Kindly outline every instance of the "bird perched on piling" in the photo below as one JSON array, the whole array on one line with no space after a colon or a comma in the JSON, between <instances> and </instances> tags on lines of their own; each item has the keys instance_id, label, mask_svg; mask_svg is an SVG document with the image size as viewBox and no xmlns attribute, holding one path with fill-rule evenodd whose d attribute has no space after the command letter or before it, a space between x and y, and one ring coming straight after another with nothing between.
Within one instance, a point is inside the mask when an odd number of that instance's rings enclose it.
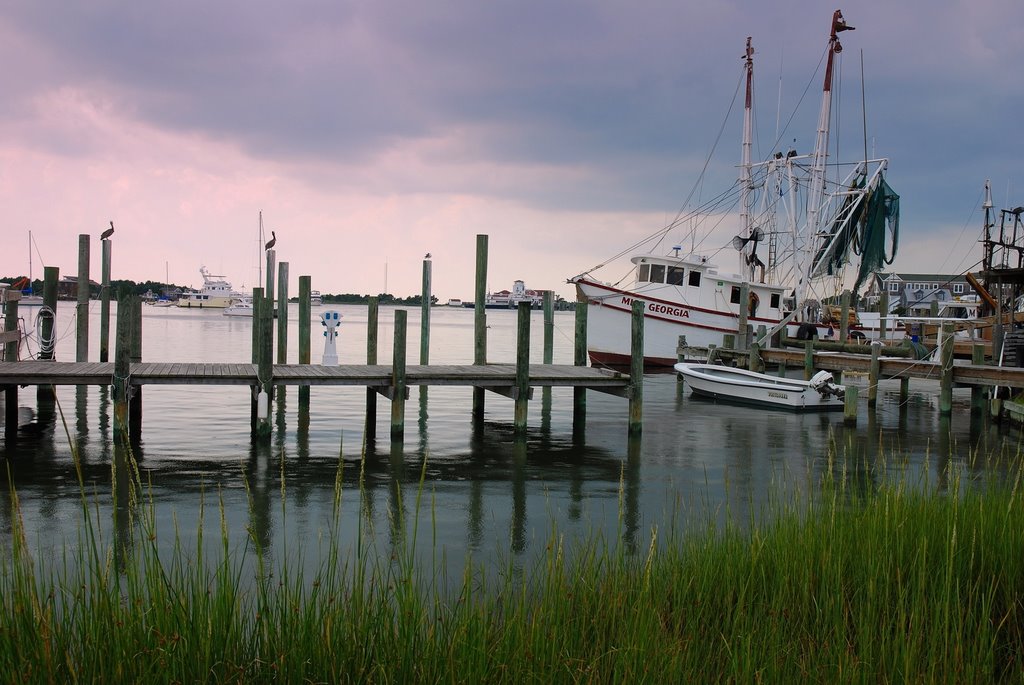
<instances>
[{"instance_id":1,"label":"bird perched on piling","mask_svg":"<svg viewBox=\"0 0 1024 685\"><path fill-rule=\"evenodd\" d=\"M424 259L431 259L432 256L430 252L426 253Z\"/></svg>"},{"instance_id":2,"label":"bird perched on piling","mask_svg":"<svg viewBox=\"0 0 1024 685\"><path fill-rule=\"evenodd\" d=\"M272 236L271 240L267 241L265 245L265 250L269 250L275 246L276 242L276 233L272 230L271 232Z\"/></svg>"},{"instance_id":3,"label":"bird perched on piling","mask_svg":"<svg viewBox=\"0 0 1024 685\"><path fill-rule=\"evenodd\" d=\"M109 238L114 232L114 225L112 221L110 221L110 228L102 232L101 237L100 235L101 240L105 240Z\"/></svg>"}]
</instances>

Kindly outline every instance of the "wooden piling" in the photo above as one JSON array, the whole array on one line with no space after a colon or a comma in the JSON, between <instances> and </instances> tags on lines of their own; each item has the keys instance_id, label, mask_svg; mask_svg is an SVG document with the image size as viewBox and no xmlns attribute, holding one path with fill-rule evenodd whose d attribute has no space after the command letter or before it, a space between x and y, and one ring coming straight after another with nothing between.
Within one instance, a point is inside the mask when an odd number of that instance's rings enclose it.
<instances>
[{"instance_id":1,"label":"wooden piling","mask_svg":"<svg viewBox=\"0 0 1024 685\"><path fill-rule=\"evenodd\" d=\"M276 251L272 249L265 250L266 270L264 297L270 304L270 311L273 311L275 291L274 289L276 268L275 269L276 255Z\"/></svg>"},{"instance_id":2,"label":"wooden piling","mask_svg":"<svg viewBox=\"0 0 1024 685\"><path fill-rule=\"evenodd\" d=\"M848 425L856 425L857 421L858 386L847 386L845 390L844 401L844 423Z\"/></svg>"},{"instance_id":3,"label":"wooden piling","mask_svg":"<svg viewBox=\"0 0 1024 685\"><path fill-rule=\"evenodd\" d=\"M874 408L877 404L878 386L880 375L880 359L881 341L873 341L871 345L871 358L869 372L868 396L867 403L869 408Z\"/></svg>"},{"instance_id":4,"label":"wooden piling","mask_svg":"<svg viewBox=\"0 0 1024 685\"><path fill-rule=\"evenodd\" d=\"M44 269L43 298L43 308L36 316L42 317L39 329L39 351L37 355L38 360L50 361L55 360L57 296L57 289L59 278L59 268L47 266ZM51 401L55 396L54 387L41 385L37 389L37 401ZM42 316L47 309L48 315Z\"/></svg>"},{"instance_id":5,"label":"wooden piling","mask_svg":"<svg viewBox=\"0 0 1024 685\"><path fill-rule=\"evenodd\" d=\"M430 326L432 295L432 261L428 258L423 260L422 268L421 313L419 360L420 365L429 365L430 331Z\"/></svg>"},{"instance_id":6,"label":"wooden piling","mask_svg":"<svg viewBox=\"0 0 1024 685\"><path fill-rule=\"evenodd\" d=\"M404 417L407 386L406 375L406 367L407 311L398 308L395 313L393 359L391 396L391 437L401 439L404 435Z\"/></svg>"},{"instance_id":7,"label":"wooden piling","mask_svg":"<svg viewBox=\"0 0 1024 685\"><path fill-rule=\"evenodd\" d=\"M278 264L277 307L277 364L288 364L288 309L289 305L288 296L289 263L283 261Z\"/></svg>"},{"instance_id":8,"label":"wooden piling","mask_svg":"<svg viewBox=\"0 0 1024 685\"><path fill-rule=\"evenodd\" d=\"M40 331L40 338L39 342L40 348L38 359L43 360L53 360L55 356L55 343L57 295L59 276L59 268L47 266L44 270L43 305L51 311L51 316L42 319Z\"/></svg>"},{"instance_id":9,"label":"wooden piling","mask_svg":"<svg viewBox=\"0 0 1024 685\"><path fill-rule=\"evenodd\" d=\"M740 287L739 317L738 322L737 339L737 348L741 351L745 351L749 349L750 340L748 338L748 319L750 295L750 288L749 283L743 282Z\"/></svg>"},{"instance_id":10,"label":"wooden piling","mask_svg":"<svg viewBox=\"0 0 1024 685\"><path fill-rule=\"evenodd\" d=\"M258 382L257 395L261 392L266 393L266 417L257 416L257 437L262 440L269 440L272 433L269 406L272 399L273 361L273 307L271 299L261 294L258 311L254 309L254 317L253 324L256 329L257 349L257 378ZM258 289L254 289L254 305L256 300L255 293Z\"/></svg>"},{"instance_id":11,"label":"wooden piling","mask_svg":"<svg viewBox=\"0 0 1024 685\"><path fill-rule=\"evenodd\" d=\"M814 356L813 341L808 339L805 343L804 372L804 380L810 380L814 373Z\"/></svg>"},{"instance_id":12,"label":"wooden piling","mask_svg":"<svg viewBox=\"0 0 1024 685\"><path fill-rule=\"evenodd\" d=\"M753 372L759 373L763 373L764 369L764 363L761 356L761 345L755 342L750 345L750 351L748 355L748 369Z\"/></svg>"},{"instance_id":13,"label":"wooden piling","mask_svg":"<svg viewBox=\"0 0 1024 685\"><path fill-rule=\"evenodd\" d=\"M576 303L574 322L574 366L588 366L587 335L587 321L589 304L586 300ZM578 387L573 389L573 429L575 434L579 434L584 429L586 418L586 389Z\"/></svg>"},{"instance_id":14,"label":"wooden piling","mask_svg":"<svg viewBox=\"0 0 1024 685\"><path fill-rule=\"evenodd\" d=\"M553 364L554 310L554 293L550 290L544 291L542 308L543 314L543 355L542 360L544 364ZM546 385L542 390L542 406L550 408L552 393L552 388Z\"/></svg>"},{"instance_id":15,"label":"wooden piling","mask_svg":"<svg viewBox=\"0 0 1024 685\"><path fill-rule=\"evenodd\" d=\"M89 334L90 273L90 235L80 233L79 238L77 288L76 324L76 362L88 362Z\"/></svg>"},{"instance_id":16,"label":"wooden piling","mask_svg":"<svg viewBox=\"0 0 1024 685\"><path fill-rule=\"evenodd\" d=\"M940 392L939 403L940 415L950 415L952 411L953 369L954 345L954 324L950 320L941 324L942 340L940 355L941 362L940 377Z\"/></svg>"},{"instance_id":17,"label":"wooden piling","mask_svg":"<svg viewBox=\"0 0 1024 685\"><path fill-rule=\"evenodd\" d=\"M486 365L487 361L486 344L486 311L485 307L488 258L488 235L478 234L476 238L476 266L474 296L474 365ZM483 421L485 409L485 390L481 388L473 388L473 407L472 411L473 421L478 423Z\"/></svg>"},{"instance_id":18,"label":"wooden piling","mask_svg":"<svg viewBox=\"0 0 1024 685\"><path fill-rule=\"evenodd\" d=\"M4 348L4 361L10 362L18 360L19 350L19 342L14 339L18 330L18 300L12 298L4 303L4 331L9 336ZM5 439L8 445L12 445L16 438L18 427L18 386L14 384L4 386L5 398Z\"/></svg>"},{"instance_id":19,"label":"wooden piling","mask_svg":"<svg viewBox=\"0 0 1024 685\"><path fill-rule=\"evenodd\" d=\"M901 382L900 387L899 400L901 408L904 407L909 399L909 390L910 378L905 376L900 379Z\"/></svg>"},{"instance_id":20,"label":"wooden piling","mask_svg":"<svg viewBox=\"0 0 1024 685\"><path fill-rule=\"evenodd\" d=\"M880 324L879 339L884 341L887 337L887 333L889 306L889 295L886 284L880 295L879 305L880 319Z\"/></svg>"},{"instance_id":21,"label":"wooden piling","mask_svg":"<svg viewBox=\"0 0 1024 685\"><path fill-rule=\"evenodd\" d=\"M628 432L633 435L642 432L643 404L644 336L644 305L642 301L637 300L632 303L631 336L631 354L629 404L629 419Z\"/></svg>"},{"instance_id":22,"label":"wooden piling","mask_svg":"<svg viewBox=\"0 0 1024 685\"><path fill-rule=\"evenodd\" d=\"M986 391L982 386L974 385L971 388L971 409L972 413L982 413L985 407ZM985 365L985 346L979 343L972 346L972 365L980 366Z\"/></svg>"},{"instance_id":23,"label":"wooden piling","mask_svg":"<svg viewBox=\"0 0 1024 685\"><path fill-rule=\"evenodd\" d=\"M527 429L529 390L530 392L529 378L531 306L529 302L519 302L517 312L518 317L517 326L517 336L516 379L514 399L514 429L517 434L525 433Z\"/></svg>"},{"instance_id":24,"label":"wooden piling","mask_svg":"<svg viewBox=\"0 0 1024 685\"><path fill-rule=\"evenodd\" d=\"M378 361L379 299L376 295L368 299L367 326L367 345L366 356L368 365L376 365ZM375 437L376 431L377 407L377 392L372 388L366 388L366 410L365 429L368 440Z\"/></svg>"},{"instance_id":25,"label":"wooden piling","mask_svg":"<svg viewBox=\"0 0 1024 685\"><path fill-rule=\"evenodd\" d=\"M260 338L259 334L260 328L260 314L264 299L263 294L265 290L261 287L254 287L252 292L253 318L251 337L251 363L258 366L260 361ZM250 387L251 393L250 422L251 432L254 437L257 433L259 425L257 413L258 403L258 395L260 388L258 383Z\"/></svg>"},{"instance_id":26,"label":"wooden piling","mask_svg":"<svg viewBox=\"0 0 1024 685\"><path fill-rule=\"evenodd\" d=\"M844 290L841 295L839 334L839 341L844 342L848 341L849 331L849 317L851 301L851 294L849 290Z\"/></svg>"},{"instance_id":27,"label":"wooden piling","mask_svg":"<svg viewBox=\"0 0 1024 685\"><path fill-rule=\"evenodd\" d=\"M132 296L129 301L129 308L131 316L131 343L130 364L137 364L142 362L143 355L142 302L138 296ZM141 436L143 401L142 385L129 389L129 433L133 440L138 440Z\"/></svg>"},{"instance_id":28,"label":"wooden piling","mask_svg":"<svg viewBox=\"0 0 1024 685\"><path fill-rule=\"evenodd\" d=\"M298 312L298 363L309 365L311 360L311 278L308 274L299 277ZM298 388L298 400L300 408L309 408L310 386L303 385Z\"/></svg>"},{"instance_id":29,"label":"wooden piling","mask_svg":"<svg viewBox=\"0 0 1024 685\"><path fill-rule=\"evenodd\" d=\"M110 313L111 281L111 262L112 244L110 238L101 241L101 252L102 258L101 271L100 318L99 362L109 362Z\"/></svg>"},{"instance_id":30,"label":"wooden piling","mask_svg":"<svg viewBox=\"0 0 1024 685\"><path fill-rule=\"evenodd\" d=\"M113 418L115 440L124 440L128 438L130 429L129 418L129 392L132 327L132 309L131 298L127 296L121 296L118 301L116 322L114 370L111 395L114 407Z\"/></svg>"}]
</instances>

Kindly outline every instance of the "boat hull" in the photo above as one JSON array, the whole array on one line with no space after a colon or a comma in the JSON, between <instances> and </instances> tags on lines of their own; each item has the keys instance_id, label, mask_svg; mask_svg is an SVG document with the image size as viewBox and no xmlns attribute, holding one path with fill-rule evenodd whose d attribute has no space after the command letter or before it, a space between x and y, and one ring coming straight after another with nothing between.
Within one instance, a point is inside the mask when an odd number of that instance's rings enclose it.
<instances>
[{"instance_id":1,"label":"boat hull","mask_svg":"<svg viewBox=\"0 0 1024 685\"><path fill-rule=\"evenodd\" d=\"M783 409L794 411L828 411L843 410L844 401L836 396L819 394L806 381L776 377L718 365L680 363L673 366L695 394L721 401L768 408Z\"/></svg>"},{"instance_id":2,"label":"boat hull","mask_svg":"<svg viewBox=\"0 0 1024 685\"><path fill-rule=\"evenodd\" d=\"M686 346L703 348L725 346L726 335L736 337L739 327L739 315L735 312L718 310L692 305L671 297L672 289L662 289L663 298L657 298L585 279L576 280L578 301L587 305L588 354L593 364L627 367L631 362L632 326L632 302L639 301L644 304L644 366L670 368L679 360L678 351L681 336L685 336ZM815 337L834 340L838 333L833 325L792 322L786 325L786 335L792 339L803 340ZM850 326L850 338L870 341L880 338L877 323L873 326ZM748 324L755 331L763 325L768 331L779 324L782 319L765 317L748 317ZM904 333L889 326L887 338L900 340Z\"/></svg>"}]
</instances>

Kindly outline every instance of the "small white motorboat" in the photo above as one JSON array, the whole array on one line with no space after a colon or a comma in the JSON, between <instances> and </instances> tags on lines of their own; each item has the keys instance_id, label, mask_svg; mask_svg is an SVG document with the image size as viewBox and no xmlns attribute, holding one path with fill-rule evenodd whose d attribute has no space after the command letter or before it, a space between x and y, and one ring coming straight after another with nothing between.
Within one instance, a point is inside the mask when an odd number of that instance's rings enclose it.
<instances>
[{"instance_id":1,"label":"small white motorboat","mask_svg":"<svg viewBox=\"0 0 1024 685\"><path fill-rule=\"evenodd\" d=\"M832 374L821 370L808 381L768 375L720 365L697 363L680 363L673 366L695 394L722 400L772 408L783 408L793 410L838 410L844 407L845 386L834 384Z\"/></svg>"},{"instance_id":2,"label":"small white motorboat","mask_svg":"<svg viewBox=\"0 0 1024 685\"><path fill-rule=\"evenodd\" d=\"M226 316L236 316L252 318L254 309L252 301L249 297L235 300L221 312Z\"/></svg>"}]
</instances>

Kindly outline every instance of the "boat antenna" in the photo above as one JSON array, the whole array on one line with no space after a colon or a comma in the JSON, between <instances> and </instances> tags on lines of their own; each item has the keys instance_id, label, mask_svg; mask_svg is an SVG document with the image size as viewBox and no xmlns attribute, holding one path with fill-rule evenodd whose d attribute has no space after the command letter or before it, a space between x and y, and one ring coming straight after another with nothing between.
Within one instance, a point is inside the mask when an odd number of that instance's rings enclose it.
<instances>
[{"instance_id":1,"label":"boat antenna","mask_svg":"<svg viewBox=\"0 0 1024 685\"><path fill-rule=\"evenodd\" d=\"M866 102L865 81L864 58L864 52L861 48L860 53L862 103L862 123L864 148L865 174L867 170L868 152L868 139L866 117Z\"/></svg>"},{"instance_id":2,"label":"boat antenna","mask_svg":"<svg viewBox=\"0 0 1024 685\"><path fill-rule=\"evenodd\" d=\"M752 112L753 64L752 56L754 52L752 45L752 38L747 36L744 58L745 72L745 97L743 121L743 135L741 148L740 185L740 236L744 241L750 237L750 227L752 206L751 179ZM738 256L739 260L740 272L746 275L747 269L746 256L741 249Z\"/></svg>"}]
</instances>

